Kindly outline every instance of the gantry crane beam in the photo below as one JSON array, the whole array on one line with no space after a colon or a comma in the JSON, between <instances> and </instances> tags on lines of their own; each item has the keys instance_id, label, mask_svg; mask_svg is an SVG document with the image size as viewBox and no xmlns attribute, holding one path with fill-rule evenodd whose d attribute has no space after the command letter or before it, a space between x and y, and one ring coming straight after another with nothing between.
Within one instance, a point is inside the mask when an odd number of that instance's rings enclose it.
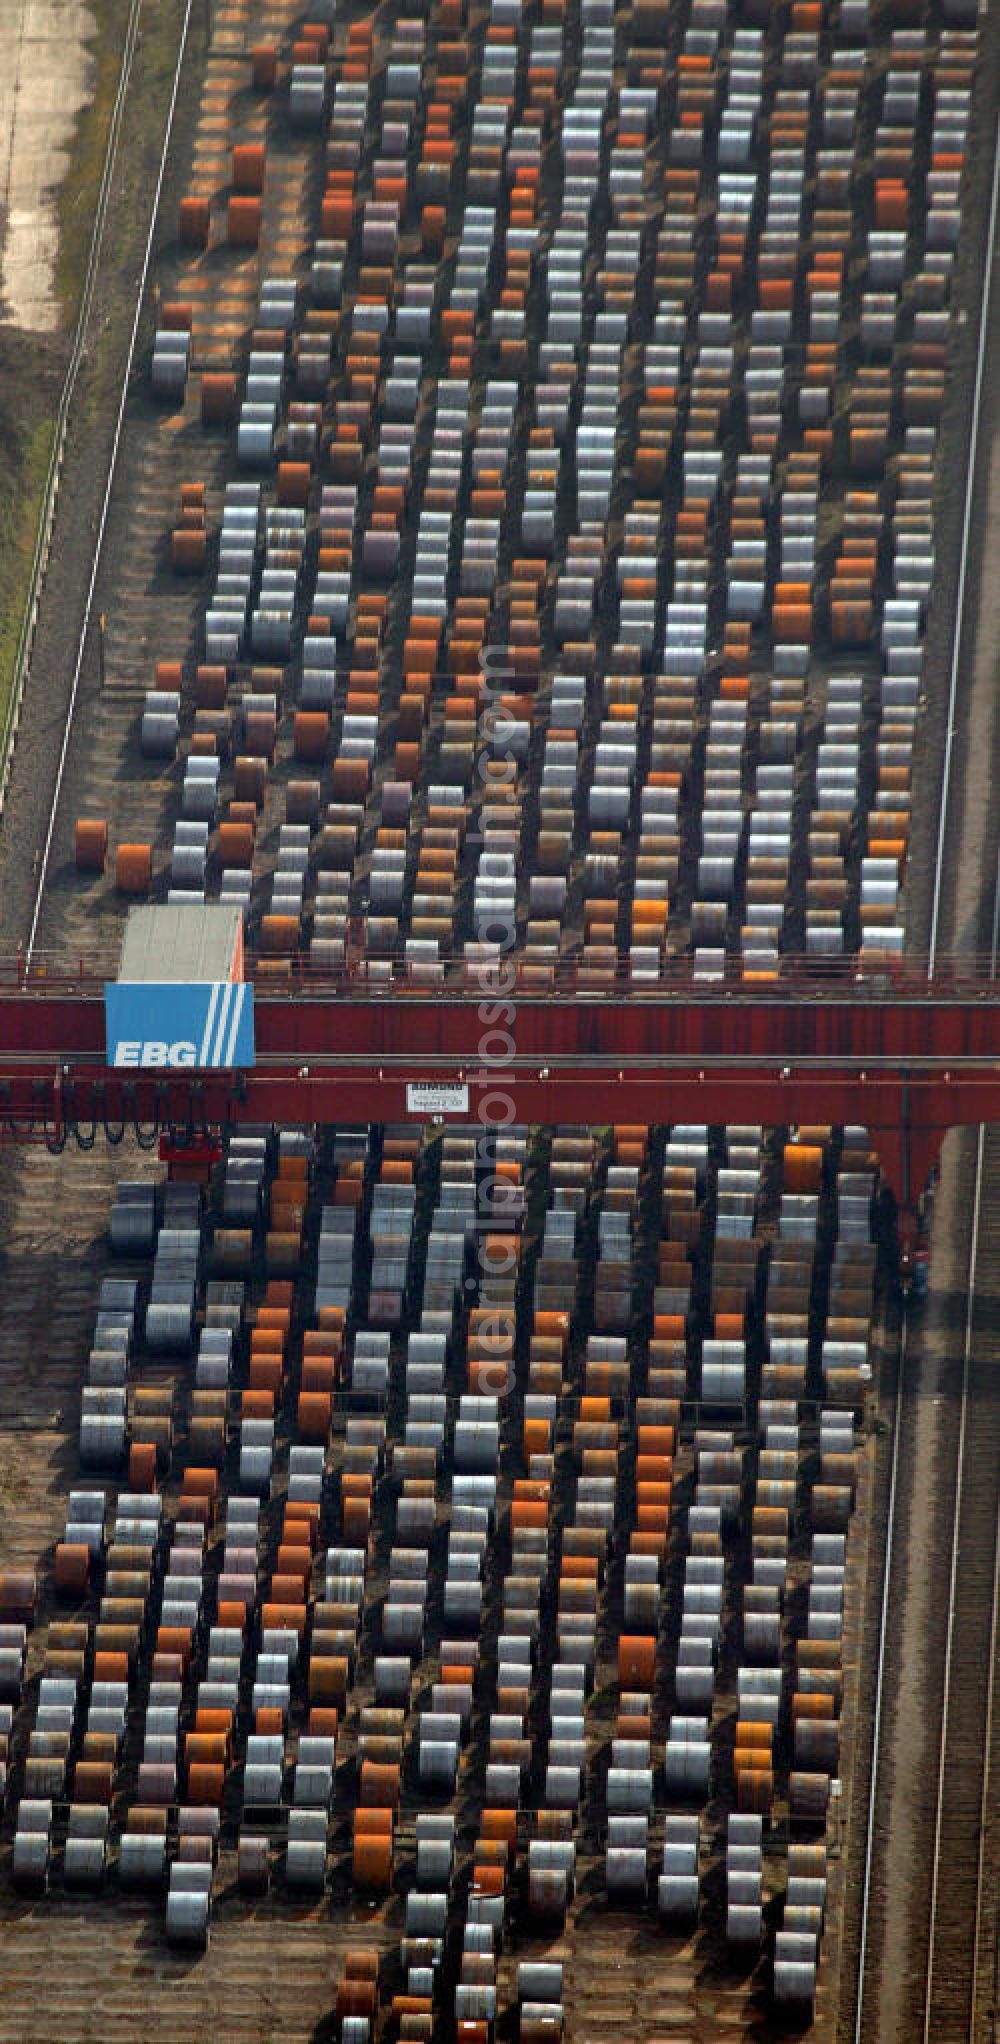
<instances>
[{"instance_id":1,"label":"gantry crane beam","mask_svg":"<svg viewBox=\"0 0 1000 2044\"><path fill-rule=\"evenodd\" d=\"M427 988L397 979L381 985L354 978L258 977L255 986L256 1062L251 1070L120 1069L107 1064L102 988L84 973L74 983L49 976L0 985L0 1124L10 1136L46 1132L58 1142L65 1127L128 1123L186 1130L255 1122L352 1124L442 1117L488 1123L715 1122L864 1124L873 1134L888 1180L905 1199L922 1183L943 1131L952 1125L1000 1120L1000 990L989 979L799 981L795 986L687 983L637 988L613 981L536 990L503 981Z\"/></svg>"}]
</instances>

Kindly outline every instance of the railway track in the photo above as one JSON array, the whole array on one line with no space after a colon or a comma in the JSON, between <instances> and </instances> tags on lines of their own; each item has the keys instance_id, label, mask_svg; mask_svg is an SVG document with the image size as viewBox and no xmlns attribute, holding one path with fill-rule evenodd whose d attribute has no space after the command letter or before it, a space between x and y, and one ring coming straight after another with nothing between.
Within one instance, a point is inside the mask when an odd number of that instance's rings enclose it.
<instances>
[{"instance_id":1,"label":"railway track","mask_svg":"<svg viewBox=\"0 0 1000 2044\"><path fill-rule=\"evenodd\" d=\"M933 1844L933 1867L923 2031L924 2042L944 2036L975 2039L989 2035L980 1993L990 1812L1000 1513L1000 1340L992 1295L982 1283L1000 1248L1000 1131L979 1130L963 1364L962 1400L949 1590L948 1631Z\"/></svg>"},{"instance_id":2,"label":"railway track","mask_svg":"<svg viewBox=\"0 0 1000 2044\"><path fill-rule=\"evenodd\" d=\"M57 497L64 458L70 411L86 351L86 340L96 293L101 253L111 197L117 155L139 33L142 0L133 0L125 29L120 70L108 128L106 152L95 207L89 250L77 318L55 419L55 425L15 659L12 684L0 732L0 813L2 817L31 655L40 594L50 555ZM175 91L165 145L169 142L176 91L185 54L191 7L187 8L177 56Z\"/></svg>"},{"instance_id":3,"label":"railway track","mask_svg":"<svg viewBox=\"0 0 1000 2044\"><path fill-rule=\"evenodd\" d=\"M200 589L164 571L164 539L174 520L180 486L194 460L211 485L219 480L224 451L200 440L196 457L189 442L196 428L196 399L191 391L182 421L164 421L163 409L135 394L135 365L157 237L164 238L160 214L190 20L187 4L159 167L149 209L149 222L108 466L94 515L94 544L61 740L24 948L31 960L54 904L58 929L65 936L65 905L57 873L57 833L82 727L88 748L88 802L114 809L124 832L145 836L150 825L158 845L171 841L164 806L173 789L141 759L135 728L148 675L160 651L190 639ZM215 45L210 48L192 159L192 191L213 190L225 176L228 142L257 140L266 126L266 114L254 106L237 106L237 126L219 123L219 105L232 95L240 63L231 52L232 22L242 22L240 6L218 15ZM259 265L253 255L232 267L226 289L195 317L198 361L227 359L233 327L245 327L254 304ZM306 231L300 175L291 150L285 165L275 165L265 227L272 243ZM106 610L102 686L94 690L94 618ZM168 257L156 268L163 294L170 294L175 266ZM100 921L100 931L115 932L120 921L114 909ZM278 32L287 25L288 5L273 10ZM86 911L86 926L96 935L93 915Z\"/></svg>"},{"instance_id":4,"label":"railway track","mask_svg":"<svg viewBox=\"0 0 1000 2044\"><path fill-rule=\"evenodd\" d=\"M1000 1557L1000 1343L995 1314L996 1273L1000 1259L1000 1131L980 1127L971 1157L965 1143L943 1165L942 1192L961 1211L932 1276L932 1305L904 1339L893 1418L888 1530L882 1594L854 2044L887 2044L890 2038L948 2039L960 2044L992 2044L997 2032L996 1980L995 1685ZM1000 131L994 130L986 287L981 306L956 601L941 801L930 908L929 953L962 951L962 930L992 918L991 971L995 973L1000 925L1000 878L991 826L985 857L973 858L967 836L974 802L959 734L964 720L974 729L976 678L984 662L982 616L975 635L968 631L975 515L986 520L991 448L989 386L992 280L1000 188ZM908 1781L901 1786L900 1730L922 1650L928 1721L940 1728L908 1762ZM911 1929L893 1946L892 1912L899 1909L901 1839L909 1839ZM975 870L995 873L991 902L988 882L961 898ZM922 1613L927 1633L921 1642L914 1613ZM934 1586L921 1603L920 1574Z\"/></svg>"},{"instance_id":5,"label":"railway track","mask_svg":"<svg viewBox=\"0 0 1000 2044\"><path fill-rule=\"evenodd\" d=\"M910 1330L900 1371L883 1607L868 1859L862 1915L862 1970L853 2033L859 2044L904 2036L992 2044L995 1937L995 1679L1000 1511L1000 1350L991 1277L1000 1255L1000 1131L980 1130L975 1140L964 1308L957 1337L937 1344L926 1326ZM907 1692L925 1682L926 1741L921 1752L905 1745ZM911 1856L908 1894L902 1895L893 1850L893 1797L904 1814ZM901 1979L892 1915L905 1905L912 1977ZM927 1626L922 1676L917 1669L914 1633L920 1611ZM930 1469L936 1478L928 1496L923 1489Z\"/></svg>"}]
</instances>

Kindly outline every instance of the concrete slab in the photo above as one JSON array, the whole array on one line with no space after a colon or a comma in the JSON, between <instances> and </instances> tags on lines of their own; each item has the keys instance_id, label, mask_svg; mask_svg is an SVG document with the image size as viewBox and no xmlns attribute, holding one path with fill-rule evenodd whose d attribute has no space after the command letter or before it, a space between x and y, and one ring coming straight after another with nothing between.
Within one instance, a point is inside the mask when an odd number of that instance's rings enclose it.
<instances>
[{"instance_id":1,"label":"concrete slab","mask_svg":"<svg viewBox=\"0 0 1000 2044\"><path fill-rule=\"evenodd\" d=\"M94 66L86 46L95 24L84 0L0 0L0 324L51 332L60 322L54 287L58 240L54 198L67 172L74 122L92 91Z\"/></svg>"}]
</instances>

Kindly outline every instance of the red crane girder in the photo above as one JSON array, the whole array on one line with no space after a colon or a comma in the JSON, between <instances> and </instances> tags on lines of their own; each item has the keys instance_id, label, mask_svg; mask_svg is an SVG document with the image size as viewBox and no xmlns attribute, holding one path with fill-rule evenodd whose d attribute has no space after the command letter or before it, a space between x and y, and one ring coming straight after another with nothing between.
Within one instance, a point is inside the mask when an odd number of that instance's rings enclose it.
<instances>
[{"instance_id":1,"label":"red crane girder","mask_svg":"<svg viewBox=\"0 0 1000 2044\"><path fill-rule=\"evenodd\" d=\"M618 980L493 992L450 981L438 988L363 978L258 977L255 988L256 1064L252 1071L125 1071L107 1067L101 982L85 973L74 983L48 974L0 985L0 1128L15 1136L46 1131L57 1141L67 1122L215 1127L231 1123L342 1124L427 1118L408 1089L421 1084L466 1089L454 1119L489 1124L639 1122L859 1123L872 1131L888 1180L906 1200L922 1184L946 1127L1000 1120L1000 990L989 979L923 978L912 972L890 978L703 983L690 978L640 988Z\"/></svg>"}]
</instances>

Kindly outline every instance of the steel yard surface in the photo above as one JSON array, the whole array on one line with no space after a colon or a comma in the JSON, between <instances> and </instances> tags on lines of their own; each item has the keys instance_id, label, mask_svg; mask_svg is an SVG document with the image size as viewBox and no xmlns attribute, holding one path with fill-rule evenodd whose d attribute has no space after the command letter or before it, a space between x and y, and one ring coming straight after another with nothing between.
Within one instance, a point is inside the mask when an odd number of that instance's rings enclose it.
<instances>
[{"instance_id":1,"label":"steel yard surface","mask_svg":"<svg viewBox=\"0 0 1000 2044\"><path fill-rule=\"evenodd\" d=\"M160 171L139 203L146 244L106 473L57 623L40 614L0 847L0 1131L39 1143L0 1162L5 1311L0 1338L0 2040L201 2039L697 2044L727 2039L988 2037L996 1495L975 1476L991 1357L972 1298L996 1246L990 1141L978 1138L970 1259L956 1196L895 1386L902 1293L890 1187L912 1223L944 1129L1000 1113L996 944L974 856L964 898L949 877L994 726L960 784L965 605L980 575L971 511L991 419L983 256L995 153L997 28L967 0L632 0L435 0L429 12L224 0L183 14ZM906 1718L927 1601L915 1554L924 1509L939 1598L925 1737ZM890 1977L905 1841L928 1875L926 1947L913 1930L901 1992ZM171 922L229 911L224 950L178 952ZM934 1303L938 1269L970 1293L957 1361ZM145 929L138 973L117 967L129 907ZM899 1798L911 1741L932 1818ZM940 688L953 592L960 625L947 705Z\"/></svg>"}]
</instances>

